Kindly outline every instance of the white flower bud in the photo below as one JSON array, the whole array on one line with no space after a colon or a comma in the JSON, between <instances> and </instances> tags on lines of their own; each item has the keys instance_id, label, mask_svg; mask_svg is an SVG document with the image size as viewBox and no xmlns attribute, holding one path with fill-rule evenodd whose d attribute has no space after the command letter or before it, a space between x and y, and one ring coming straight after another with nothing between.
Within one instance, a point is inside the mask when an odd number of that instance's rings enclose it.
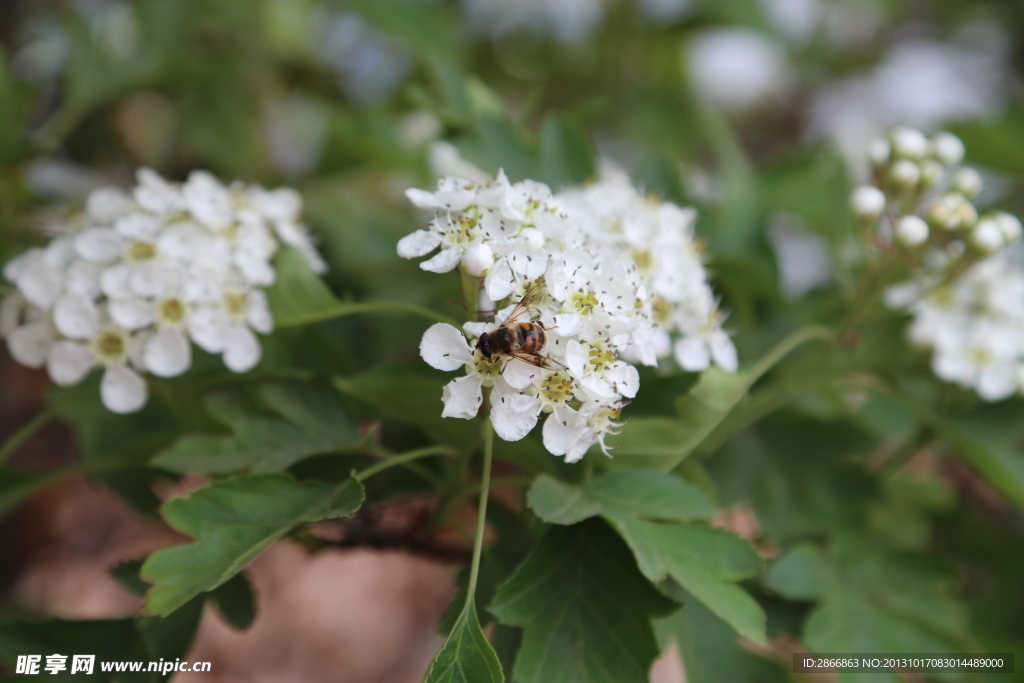
<instances>
[{"instance_id":1,"label":"white flower bud","mask_svg":"<svg viewBox=\"0 0 1024 683\"><path fill-rule=\"evenodd\" d=\"M921 177L921 171L919 166L913 162L905 159L901 159L893 163L890 169L890 176L893 182L898 186L905 189L911 188L917 185Z\"/></svg>"},{"instance_id":2,"label":"white flower bud","mask_svg":"<svg viewBox=\"0 0 1024 683\"><path fill-rule=\"evenodd\" d=\"M944 171L943 165L934 159L927 159L921 163L920 169L921 175L921 183L924 188L930 188L936 186L942 178Z\"/></svg>"},{"instance_id":3,"label":"white flower bud","mask_svg":"<svg viewBox=\"0 0 1024 683\"><path fill-rule=\"evenodd\" d=\"M928 239L929 233L929 229L925 221L916 215L908 215L901 218L898 223L896 229L896 237L899 242L907 246L916 246L922 244Z\"/></svg>"},{"instance_id":4,"label":"white flower bud","mask_svg":"<svg viewBox=\"0 0 1024 683\"><path fill-rule=\"evenodd\" d=\"M906 127L899 127L894 130L891 135L894 154L897 156L913 160L920 160L929 154L929 143L926 137L917 129Z\"/></svg>"},{"instance_id":5,"label":"white flower bud","mask_svg":"<svg viewBox=\"0 0 1024 683\"><path fill-rule=\"evenodd\" d=\"M957 192L953 192L939 198L932 203L928 210L927 218L930 223L946 230L953 230L964 227L970 227L977 219L977 213L974 207L964 196Z\"/></svg>"},{"instance_id":6,"label":"white flower bud","mask_svg":"<svg viewBox=\"0 0 1024 683\"><path fill-rule=\"evenodd\" d=\"M934 136L933 141L933 146L936 158L943 164L950 167L958 165L962 161L965 151L962 141L955 135L945 132L941 132Z\"/></svg>"},{"instance_id":7,"label":"white flower bud","mask_svg":"<svg viewBox=\"0 0 1024 683\"><path fill-rule=\"evenodd\" d=\"M877 188L869 185L865 185L859 187L852 193L850 205L852 210L858 218L869 220L873 220L879 216L885 208L886 198L883 192Z\"/></svg>"},{"instance_id":8,"label":"white flower bud","mask_svg":"<svg viewBox=\"0 0 1024 683\"><path fill-rule=\"evenodd\" d=\"M995 214L994 219L998 224L1002 231L1005 244L1009 245L1019 240L1022 234L1022 225L1020 220L1016 216L1003 212Z\"/></svg>"},{"instance_id":9,"label":"white flower bud","mask_svg":"<svg viewBox=\"0 0 1024 683\"><path fill-rule=\"evenodd\" d=\"M990 254L996 252L1004 246L1004 236L1001 228L997 221L990 219L986 219L977 223L971 233L971 243L978 249L986 254Z\"/></svg>"},{"instance_id":10,"label":"white flower bud","mask_svg":"<svg viewBox=\"0 0 1024 683\"><path fill-rule=\"evenodd\" d=\"M466 249L462 256L462 262L470 275L477 276L483 275L494 263L494 255L491 247L485 244L476 244Z\"/></svg>"},{"instance_id":11,"label":"white flower bud","mask_svg":"<svg viewBox=\"0 0 1024 683\"><path fill-rule=\"evenodd\" d=\"M539 230L535 228L525 228L520 231L519 236L524 239L531 249L542 249L546 241L543 233Z\"/></svg>"},{"instance_id":12,"label":"white flower bud","mask_svg":"<svg viewBox=\"0 0 1024 683\"><path fill-rule=\"evenodd\" d=\"M875 139L870 143L869 152L869 157L872 163L876 166L885 166L890 160L892 147L888 140L884 139Z\"/></svg>"},{"instance_id":13,"label":"white flower bud","mask_svg":"<svg viewBox=\"0 0 1024 683\"><path fill-rule=\"evenodd\" d=\"M983 185L982 177L977 171L971 168L962 168L957 171L953 179L953 188L959 191L966 197L970 199L975 197L981 192Z\"/></svg>"}]
</instances>

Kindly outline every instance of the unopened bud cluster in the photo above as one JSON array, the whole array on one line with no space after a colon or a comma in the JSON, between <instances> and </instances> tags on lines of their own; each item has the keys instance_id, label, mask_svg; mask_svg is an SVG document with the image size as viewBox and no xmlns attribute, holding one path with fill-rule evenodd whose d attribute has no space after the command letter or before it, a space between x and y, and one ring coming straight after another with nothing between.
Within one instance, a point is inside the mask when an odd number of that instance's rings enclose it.
<instances>
[{"instance_id":1,"label":"unopened bud cluster","mask_svg":"<svg viewBox=\"0 0 1024 683\"><path fill-rule=\"evenodd\" d=\"M983 188L982 178L976 170L960 165L965 153L963 143L954 135L942 132L929 138L915 128L899 127L886 138L874 141L869 149L872 183L857 188L851 196L851 208L861 225L884 243L915 250L936 246L957 257L967 254L985 257L1021 239L1020 223L1014 217L998 212L980 216L973 202Z\"/></svg>"},{"instance_id":2,"label":"unopened bud cluster","mask_svg":"<svg viewBox=\"0 0 1024 683\"><path fill-rule=\"evenodd\" d=\"M903 128L895 130L888 139L875 142L870 151L876 185L859 187L853 194L853 210L866 225L878 226L879 235L915 253L917 264L909 280L886 290L885 303L891 308L907 311L913 317L907 333L912 344L931 351L931 369L940 379L973 389L983 400L996 401L1024 390L1024 272L1001 253L1021 238L1022 223L1011 214L996 212L980 215L972 202L982 188L982 179L975 170L959 166L965 147L957 137L943 132L929 139L915 129Z\"/></svg>"}]
</instances>

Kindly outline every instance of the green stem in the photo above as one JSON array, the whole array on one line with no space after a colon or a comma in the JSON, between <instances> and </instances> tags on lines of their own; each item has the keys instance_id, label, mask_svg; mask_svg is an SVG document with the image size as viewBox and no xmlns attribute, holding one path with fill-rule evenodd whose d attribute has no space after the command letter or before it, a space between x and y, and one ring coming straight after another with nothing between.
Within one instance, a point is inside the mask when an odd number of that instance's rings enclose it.
<instances>
[{"instance_id":1,"label":"green stem","mask_svg":"<svg viewBox=\"0 0 1024 683\"><path fill-rule=\"evenodd\" d=\"M832 341L836 340L836 334L830 327L819 325L813 325L798 330L782 340L755 364L749 371L751 383L759 378L792 351L807 342L813 340Z\"/></svg>"},{"instance_id":2,"label":"green stem","mask_svg":"<svg viewBox=\"0 0 1024 683\"><path fill-rule=\"evenodd\" d=\"M39 414L30 421L9 438L0 449L0 466L2 466L13 453L31 437L56 417L60 414L57 406L51 406Z\"/></svg>"},{"instance_id":3,"label":"green stem","mask_svg":"<svg viewBox=\"0 0 1024 683\"><path fill-rule=\"evenodd\" d=\"M467 316L468 320L476 322L478 313L478 302L480 283L478 279L466 272L464 268L460 268L461 280L461 285L466 305Z\"/></svg>"},{"instance_id":4,"label":"green stem","mask_svg":"<svg viewBox=\"0 0 1024 683\"><path fill-rule=\"evenodd\" d=\"M489 417L484 417L483 422L484 437L483 462L476 534L475 538L470 576L467 591L467 604L471 603L474 599L477 583L485 530L488 498L490 484L494 434Z\"/></svg>"},{"instance_id":5,"label":"green stem","mask_svg":"<svg viewBox=\"0 0 1024 683\"><path fill-rule=\"evenodd\" d=\"M452 449L444 446L431 446L392 456L365 469L353 475L356 480L361 482L370 477L380 472L395 466L411 462L418 459L434 455L449 454L453 453Z\"/></svg>"},{"instance_id":6,"label":"green stem","mask_svg":"<svg viewBox=\"0 0 1024 683\"><path fill-rule=\"evenodd\" d=\"M398 302L363 302L361 303L346 303L304 315L278 319L276 323L278 327L292 327L310 324L360 313L381 312L404 313L421 317L436 322L442 322L458 327L460 323L446 315L416 305Z\"/></svg>"}]
</instances>

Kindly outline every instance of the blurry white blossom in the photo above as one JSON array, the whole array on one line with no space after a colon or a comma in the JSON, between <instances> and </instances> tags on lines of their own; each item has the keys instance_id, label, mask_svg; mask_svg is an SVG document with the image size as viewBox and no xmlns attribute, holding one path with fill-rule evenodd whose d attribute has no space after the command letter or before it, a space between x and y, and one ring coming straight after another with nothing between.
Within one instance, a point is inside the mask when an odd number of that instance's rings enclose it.
<instances>
[{"instance_id":1,"label":"blurry white blossom","mask_svg":"<svg viewBox=\"0 0 1024 683\"><path fill-rule=\"evenodd\" d=\"M144 373L170 378L184 373L191 366L193 342L210 353L222 353L227 368L242 373L256 366L262 354L256 333L270 333L274 325L263 289L277 279L272 260L283 243L301 251L315 272L326 269L301 221L301 198L291 189L269 190L239 183L226 187L206 172L195 171L183 185L169 183L151 170L141 169L132 194L107 186L90 193L84 211L61 225L48 246L30 249L4 266L3 277L16 289L0 302L0 331L14 360L30 367L46 367L53 382L63 386L79 383L92 368L102 367L101 400L113 412L126 413L140 409L148 399Z\"/></svg>"},{"instance_id":2,"label":"blurry white blossom","mask_svg":"<svg viewBox=\"0 0 1024 683\"><path fill-rule=\"evenodd\" d=\"M514 30L524 30L541 35L547 35L561 42L577 42L589 37L604 15L605 9L603 0L462 0L462 6L471 24L484 34L499 36Z\"/></svg>"},{"instance_id":3,"label":"blurry white blossom","mask_svg":"<svg viewBox=\"0 0 1024 683\"><path fill-rule=\"evenodd\" d=\"M1006 40L998 26L979 24L966 28L955 41L943 42L920 39L909 39L895 44L881 62L871 72L837 81L822 90L811 105L809 130L812 138L832 138L850 158L858 158L868 141L894 125L903 124L931 130L947 122L987 116L998 108L1006 96L1008 74Z\"/></svg>"},{"instance_id":4,"label":"blurry white blossom","mask_svg":"<svg viewBox=\"0 0 1024 683\"><path fill-rule=\"evenodd\" d=\"M974 389L985 401L1001 400L1024 388L1024 273L1000 253L1021 239L1021 222L1014 216L1000 212L980 214L970 199L981 190L981 178L969 169L957 167L965 152L960 140L945 132L928 138L915 129L901 126L871 145L872 185L856 189L852 206L869 241L884 251L892 249L910 263L916 263L912 278L885 291L885 303L891 308L908 311L913 318L907 332L911 342L932 352L931 367L939 378ZM885 200L883 210L863 198L880 192Z\"/></svg>"},{"instance_id":5,"label":"blurry white blossom","mask_svg":"<svg viewBox=\"0 0 1024 683\"><path fill-rule=\"evenodd\" d=\"M975 390L983 400L996 401L1024 391L1024 271L1004 258L995 257L976 264L952 282L941 282L936 275L930 282L926 277L889 289L886 300L893 308L905 308L913 316L907 334L915 345L932 350L931 366L937 377Z\"/></svg>"},{"instance_id":6,"label":"blurry white blossom","mask_svg":"<svg viewBox=\"0 0 1024 683\"><path fill-rule=\"evenodd\" d=\"M672 352L681 366L691 371L704 370L713 362L730 371L737 367L736 350L721 326L722 317L704 271L701 246L692 233L695 212L639 194L625 175L607 169L599 183L555 194L545 185L532 181L512 183L503 175L483 183L449 177L439 180L437 191L409 190L407 194L417 206L435 212L428 229L416 231L399 241L398 254L407 258L430 256L420 267L439 273L457 269L479 278L480 300L503 303L490 323L465 323L463 331L442 323L431 327L423 337L420 355L433 367L447 371L463 369L466 375L450 382L444 392L444 417L473 418L483 402L483 388L490 387L491 418L497 435L506 440L519 440L531 431L542 414L548 414L542 431L545 447L572 463L597 443L607 454L604 437L618 429L622 405L639 390L639 375L632 362L653 365ZM536 362L487 353L477 346L483 334L492 332L527 292L531 293L523 320L546 328L542 359Z\"/></svg>"},{"instance_id":7,"label":"blurry white blossom","mask_svg":"<svg viewBox=\"0 0 1024 683\"><path fill-rule=\"evenodd\" d=\"M339 79L349 96L360 102L374 103L387 99L413 69L413 56L407 47L371 26L357 14L321 9L311 14L310 20L315 34L314 50L319 58L339 74Z\"/></svg>"},{"instance_id":8,"label":"blurry white blossom","mask_svg":"<svg viewBox=\"0 0 1024 683\"><path fill-rule=\"evenodd\" d=\"M710 29L693 37L687 45L683 55L691 87L698 98L729 111L742 111L770 99L777 99L784 95L792 77L784 49L768 37L756 31L740 28Z\"/></svg>"}]
</instances>

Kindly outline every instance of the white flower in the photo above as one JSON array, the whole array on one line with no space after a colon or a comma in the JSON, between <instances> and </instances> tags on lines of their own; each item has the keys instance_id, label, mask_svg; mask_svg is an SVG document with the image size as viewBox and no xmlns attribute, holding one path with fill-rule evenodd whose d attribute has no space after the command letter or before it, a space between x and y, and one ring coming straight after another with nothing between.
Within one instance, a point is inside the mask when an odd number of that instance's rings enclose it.
<instances>
[{"instance_id":1,"label":"white flower","mask_svg":"<svg viewBox=\"0 0 1024 683\"><path fill-rule=\"evenodd\" d=\"M606 167L599 183L553 195L547 186L531 181L510 183L503 173L483 184L445 177L434 193L410 189L406 194L415 205L435 211L427 230L418 230L399 241L398 254L409 259L439 252L420 266L438 273L458 268L475 279L480 306L498 308L491 323L465 323L464 332L444 323L427 329L420 346L421 355L429 365L444 371L462 370L467 374L448 383L443 392L443 416L470 419L479 414L485 388L490 388L490 416L496 435L511 442L526 437L545 413L543 441L550 452L575 462L594 444L608 452L604 439L617 428L622 405L638 393L640 378L633 361L652 365L672 352L673 336L687 367L705 370L712 361L731 371L738 366L735 348L721 326L722 320L702 262L702 248L693 235L695 211L644 197L623 174ZM481 337L492 332L516 310L510 335L534 325L544 329L545 343L536 356L523 360L492 351L489 359L477 346Z\"/></svg>"},{"instance_id":2,"label":"white flower","mask_svg":"<svg viewBox=\"0 0 1024 683\"><path fill-rule=\"evenodd\" d=\"M128 366L133 354L133 345L137 345L138 339L125 330L110 325L97 332L95 336L86 343L67 340L57 341L50 350L47 360L47 370L52 380L59 385L66 386L76 384L94 367L100 366L105 368L101 384L101 398L107 409L117 413L128 413L137 411L145 404L148 394L145 382L139 374Z\"/></svg>"},{"instance_id":3,"label":"white flower","mask_svg":"<svg viewBox=\"0 0 1024 683\"><path fill-rule=\"evenodd\" d=\"M208 173L195 171L183 186L167 181L149 169L141 169L132 195L114 188L102 188L89 195L85 212L68 226L54 226L58 235L46 247L31 249L5 266L2 275L18 289L0 305L0 331L16 361L32 367L46 366L53 381L63 386L79 382L93 367L105 367L100 393L105 406L118 413L140 409L148 397L142 372L164 377L180 376L192 365L192 342L213 353L222 353L225 364L235 372L247 372L259 362L262 352L256 333L271 333L274 324L263 288L277 280L271 259L283 243L298 249L315 272L325 267L301 221L301 199L292 189L268 190L236 183L226 187Z\"/></svg>"},{"instance_id":4,"label":"white flower","mask_svg":"<svg viewBox=\"0 0 1024 683\"><path fill-rule=\"evenodd\" d=\"M1022 389L1016 380L1024 366L1024 272L1002 257L994 257L977 263L950 284L941 284L941 278L926 273L887 292L886 303L892 307L908 309L913 318L907 334L914 344L932 350L932 369L939 378L975 389L980 397L988 401L1001 400ZM975 231L983 227L1001 240L1001 233L995 220L987 219L978 223Z\"/></svg>"}]
</instances>

